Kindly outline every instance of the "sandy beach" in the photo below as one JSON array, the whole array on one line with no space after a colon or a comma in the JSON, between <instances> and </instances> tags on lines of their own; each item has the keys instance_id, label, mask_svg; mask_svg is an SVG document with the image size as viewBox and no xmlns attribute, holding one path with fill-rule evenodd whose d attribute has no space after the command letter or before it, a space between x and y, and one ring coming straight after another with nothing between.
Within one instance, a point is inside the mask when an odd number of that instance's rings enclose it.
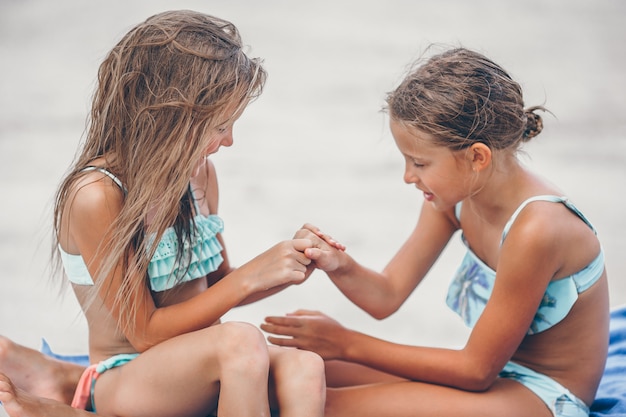
<instances>
[{"instance_id":1,"label":"sandy beach","mask_svg":"<svg viewBox=\"0 0 626 417\"><path fill-rule=\"evenodd\" d=\"M159 11L177 8L195 9L231 20L239 28L251 55L262 57L270 76L264 94L247 109L235 129L235 145L214 155L220 182L220 213L226 223L225 236L232 263L239 265L292 234L306 221L317 225L345 244L355 258L375 269L383 268L415 225L423 196L402 181L403 160L395 148L382 107L386 93L395 87L409 64L432 43L467 46L485 53L510 71L524 88L526 105L544 104L555 116L546 115L544 132L524 148L523 160L558 185L593 222L605 249L612 307L626 304L626 225L624 187L626 180L626 28L626 2L614 0L492 1L443 0L438 2L389 0L291 2L287 1L148 0L93 2L73 0L0 0L0 191L0 333L36 349L45 337L56 351L69 354L87 352L87 329L72 293L61 289L49 269L51 204L56 187L72 159L83 132L98 66L106 53L132 25ZM468 332L445 305L445 291L462 253L457 236L423 283L397 314L380 322L373 319L347 301L322 273L316 273L305 283L257 304L233 310L225 319L260 323L264 316L287 313L299 308L323 310L347 326L399 342L444 346L461 346Z\"/></svg>"}]
</instances>

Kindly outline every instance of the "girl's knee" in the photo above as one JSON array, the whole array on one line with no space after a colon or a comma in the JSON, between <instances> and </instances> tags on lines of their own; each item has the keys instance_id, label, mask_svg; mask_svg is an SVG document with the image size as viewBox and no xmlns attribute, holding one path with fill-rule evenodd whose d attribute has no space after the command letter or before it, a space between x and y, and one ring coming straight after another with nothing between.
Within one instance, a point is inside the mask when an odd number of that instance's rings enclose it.
<instances>
[{"instance_id":1,"label":"girl's knee","mask_svg":"<svg viewBox=\"0 0 626 417\"><path fill-rule=\"evenodd\" d=\"M324 360L316 353L304 350L289 349L285 356L286 356L286 361L289 367L293 370L299 370L304 373L314 376L317 375L324 375Z\"/></svg>"},{"instance_id":2,"label":"girl's knee","mask_svg":"<svg viewBox=\"0 0 626 417\"><path fill-rule=\"evenodd\" d=\"M224 364L246 367L250 370L260 368L269 369L269 356L266 342L262 333L255 327L247 323L235 322L228 322L220 325L221 331L217 340L212 338L211 343L216 343L218 346L218 354Z\"/></svg>"},{"instance_id":3,"label":"girl's knee","mask_svg":"<svg viewBox=\"0 0 626 417\"><path fill-rule=\"evenodd\" d=\"M281 412L285 411L286 415L296 414L304 410L308 410L309 415L322 415L326 392L324 365L322 358L313 352L295 349L279 348L272 348L271 352L272 358L270 388L271 386L272 397L276 400Z\"/></svg>"},{"instance_id":4,"label":"girl's knee","mask_svg":"<svg viewBox=\"0 0 626 417\"><path fill-rule=\"evenodd\" d=\"M272 371L275 376L277 386L281 385L281 380L286 380L289 385L293 387L300 385L305 390L325 389L325 377L324 362L322 358L315 353L309 351L293 349L284 349L277 357Z\"/></svg>"},{"instance_id":5,"label":"girl's knee","mask_svg":"<svg viewBox=\"0 0 626 417\"><path fill-rule=\"evenodd\" d=\"M242 322L227 322L219 325L221 330L220 339L220 345L229 349L249 348L256 348L263 347L264 352L267 352L267 346L263 335L259 329L250 324Z\"/></svg>"}]
</instances>

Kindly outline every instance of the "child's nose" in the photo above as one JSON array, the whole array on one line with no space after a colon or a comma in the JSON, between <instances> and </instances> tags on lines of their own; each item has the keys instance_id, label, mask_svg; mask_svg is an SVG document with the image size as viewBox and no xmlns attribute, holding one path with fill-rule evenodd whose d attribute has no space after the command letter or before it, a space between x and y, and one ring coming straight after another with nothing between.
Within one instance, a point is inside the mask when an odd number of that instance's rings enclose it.
<instances>
[{"instance_id":1,"label":"child's nose","mask_svg":"<svg viewBox=\"0 0 626 417\"><path fill-rule=\"evenodd\" d=\"M233 142L233 139L232 132L225 136L221 143L221 146L229 147L232 146Z\"/></svg>"},{"instance_id":2,"label":"child's nose","mask_svg":"<svg viewBox=\"0 0 626 417\"><path fill-rule=\"evenodd\" d=\"M403 179L405 183L410 184L417 183L418 179L417 175L409 168L411 167L407 165L404 172Z\"/></svg>"}]
</instances>

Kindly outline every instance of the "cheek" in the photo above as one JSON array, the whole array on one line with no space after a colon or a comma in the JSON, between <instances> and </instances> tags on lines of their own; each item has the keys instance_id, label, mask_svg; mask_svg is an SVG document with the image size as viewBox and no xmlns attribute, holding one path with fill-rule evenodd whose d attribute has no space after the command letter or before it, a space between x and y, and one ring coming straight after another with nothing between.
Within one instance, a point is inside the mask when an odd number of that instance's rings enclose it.
<instances>
[{"instance_id":1,"label":"cheek","mask_svg":"<svg viewBox=\"0 0 626 417\"><path fill-rule=\"evenodd\" d=\"M471 182L472 180L466 176L458 175L443 177L438 179L439 186L438 187L451 203L455 203L464 199L471 194L472 187Z\"/></svg>"},{"instance_id":2,"label":"cheek","mask_svg":"<svg viewBox=\"0 0 626 417\"><path fill-rule=\"evenodd\" d=\"M205 147L203 154L205 155L209 155L215 153L219 148L219 141L217 140L212 140L210 144L209 145Z\"/></svg>"},{"instance_id":3,"label":"cheek","mask_svg":"<svg viewBox=\"0 0 626 417\"><path fill-rule=\"evenodd\" d=\"M225 133L223 134L219 134L212 138L210 143L205 149L205 155L215 154L222 146L230 146L232 143L231 135Z\"/></svg>"}]
</instances>

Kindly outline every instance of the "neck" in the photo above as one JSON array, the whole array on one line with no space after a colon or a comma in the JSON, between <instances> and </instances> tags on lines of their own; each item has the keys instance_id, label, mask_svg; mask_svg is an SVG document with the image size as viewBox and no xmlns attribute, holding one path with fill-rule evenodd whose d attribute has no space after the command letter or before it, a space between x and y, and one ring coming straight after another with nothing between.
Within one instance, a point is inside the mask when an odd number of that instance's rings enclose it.
<instances>
[{"instance_id":1,"label":"neck","mask_svg":"<svg viewBox=\"0 0 626 417\"><path fill-rule=\"evenodd\" d=\"M537 193L539 181L532 173L522 166L516 158L512 156L500 160L489 172L480 173L486 177L481 181L481 188L465 200L464 204L468 204L474 210L486 221L493 224L499 224L507 221L513 211L527 198Z\"/></svg>"}]
</instances>

